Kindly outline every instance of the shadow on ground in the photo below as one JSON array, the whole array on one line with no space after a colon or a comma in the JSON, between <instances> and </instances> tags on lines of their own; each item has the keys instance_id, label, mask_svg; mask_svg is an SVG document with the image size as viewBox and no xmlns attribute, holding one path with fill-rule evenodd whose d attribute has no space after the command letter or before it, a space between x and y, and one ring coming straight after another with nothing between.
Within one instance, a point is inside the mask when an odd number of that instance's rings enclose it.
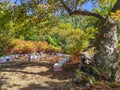
<instances>
[{"instance_id":1,"label":"shadow on ground","mask_svg":"<svg viewBox=\"0 0 120 90\"><path fill-rule=\"evenodd\" d=\"M27 86L28 87L20 88L20 90L70 90L70 83L66 82L61 83L55 82L44 82L46 83L36 84L32 83Z\"/></svg>"},{"instance_id":2,"label":"shadow on ground","mask_svg":"<svg viewBox=\"0 0 120 90\"><path fill-rule=\"evenodd\" d=\"M0 87L6 83L8 78L0 77Z\"/></svg>"},{"instance_id":3,"label":"shadow on ground","mask_svg":"<svg viewBox=\"0 0 120 90\"><path fill-rule=\"evenodd\" d=\"M17 72L26 74L30 74L43 76L47 76L52 79L54 79L63 80L68 79L72 77L72 72L68 71L56 72L53 71L53 64L46 62L21 62L17 61L19 62L15 61L13 62L9 62L4 64L0 66L0 72ZM39 66L39 69L41 67L45 67L48 69L45 71L38 72L34 72L30 71L32 72L26 71L22 71L25 69L23 68L30 67L32 68L34 66ZM11 64L15 63L14 64L14 65Z\"/></svg>"},{"instance_id":4,"label":"shadow on ground","mask_svg":"<svg viewBox=\"0 0 120 90\"><path fill-rule=\"evenodd\" d=\"M40 83L38 84L33 83L35 82L31 82L25 87L21 87L21 85L19 90L70 90L68 89L60 89L62 88L66 88L66 84L70 82L71 80L72 74L73 73L69 71L55 72L53 70L53 64L57 62L58 62L59 57L58 59L58 57L46 57L48 58L44 58L39 60L31 61L31 62L22 60L16 61L12 61L1 64L0 65L0 72L6 73L8 72L9 74L9 71L11 76L13 72L13 76L15 73L19 74L18 77L21 73L22 75L24 74L29 76L30 75L34 75L32 76L37 75L37 78L39 74L40 77L43 76L42 78L45 78L43 82L42 83L39 79ZM8 81L7 83L7 78L3 78L1 77L0 80L0 86L1 88L4 84L7 85ZM29 68L33 70L30 71L25 68ZM3 74L0 76L5 76ZM45 80L48 79L50 80ZM27 80L26 78L25 80ZM44 69L46 70L43 70ZM10 80L10 77L9 78Z\"/></svg>"},{"instance_id":5,"label":"shadow on ground","mask_svg":"<svg viewBox=\"0 0 120 90\"><path fill-rule=\"evenodd\" d=\"M70 79L72 76L72 72L70 71L54 72L53 69L53 65L57 60L58 62L58 58L56 56L54 59L50 57L46 57L48 58L44 58L44 60L36 60L31 62L27 61L14 61L8 62L1 64L0 65L0 72L17 72L26 74L30 74L43 76L47 76L52 79L56 79L61 80ZM45 71L36 72L30 71L32 72L26 71L23 70L27 67L31 67L31 68L33 67L34 69L34 66L38 66L38 68L44 67L48 69Z\"/></svg>"}]
</instances>

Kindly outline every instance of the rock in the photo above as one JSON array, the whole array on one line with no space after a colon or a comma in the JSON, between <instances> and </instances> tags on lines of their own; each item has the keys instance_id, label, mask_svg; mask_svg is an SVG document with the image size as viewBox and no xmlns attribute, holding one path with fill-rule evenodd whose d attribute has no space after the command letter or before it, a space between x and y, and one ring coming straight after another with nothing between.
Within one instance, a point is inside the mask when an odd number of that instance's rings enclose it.
<instances>
[{"instance_id":1,"label":"rock","mask_svg":"<svg viewBox=\"0 0 120 90\"><path fill-rule=\"evenodd\" d=\"M89 90L91 85L90 84L90 83L86 83L86 86Z\"/></svg>"},{"instance_id":2,"label":"rock","mask_svg":"<svg viewBox=\"0 0 120 90\"><path fill-rule=\"evenodd\" d=\"M120 76L118 72L117 71L115 81L118 82L120 82Z\"/></svg>"},{"instance_id":3,"label":"rock","mask_svg":"<svg viewBox=\"0 0 120 90\"><path fill-rule=\"evenodd\" d=\"M90 85L93 85L94 84L92 79L90 79Z\"/></svg>"},{"instance_id":4,"label":"rock","mask_svg":"<svg viewBox=\"0 0 120 90\"><path fill-rule=\"evenodd\" d=\"M112 67L115 71L118 67L118 64L120 63L116 62L112 65Z\"/></svg>"},{"instance_id":5,"label":"rock","mask_svg":"<svg viewBox=\"0 0 120 90\"><path fill-rule=\"evenodd\" d=\"M41 86L44 87L48 87L50 86L46 83L41 83Z\"/></svg>"},{"instance_id":6,"label":"rock","mask_svg":"<svg viewBox=\"0 0 120 90\"><path fill-rule=\"evenodd\" d=\"M80 55L81 62L84 64L88 64L87 65L91 63L93 58L91 55L86 52L81 52Z\"/></svg>"}]
</instances>

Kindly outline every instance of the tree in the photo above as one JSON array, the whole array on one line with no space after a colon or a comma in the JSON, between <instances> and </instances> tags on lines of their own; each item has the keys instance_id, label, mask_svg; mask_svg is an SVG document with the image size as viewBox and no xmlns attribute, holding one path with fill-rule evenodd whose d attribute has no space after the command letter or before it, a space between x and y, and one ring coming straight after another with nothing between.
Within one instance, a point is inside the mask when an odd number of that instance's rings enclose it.
<instances>
[{"instance_id":1,"label":"tree","mask_svg":"<svg viewBox=\"0 0 120 90\"><path fill-rule=\"evenodd\" d=\"M96 45L96 51L94 57L94 66L96 66L98 68L104 67L105 68L110 71L109 72L108 74L107 74L110 79L111 80L115 80L118 68L118 60L119 56L118 53L118 40L117 36L118 24L115 19L112 18L110 13L113 12L117 12L115 11L120 10L120 0L106 0L108 1L109 1L109 5L111 2L111 6L109 7L109 11L106 16L101 15L103 14L98 13L85 10L82 10L84 9L80 7L84 4L83 3L90 1L94 3L98 3L98 5L100 5L106 2L107 1L99 0L70 0L72 1L66 0L67 1L63 0L59 0L65 10L71 15L75 15L92 16L98 18L101 22L98 28L98 34L96 36L95 47ZM108 6L107 4L106 6ZM115 2L112 2L113 1Z\"/></svg>"},{"instance_id":2,"label":"tree","mask_svg":"<svg viewBox=\"0 0 120 90\"><path fill-rule=\"evenodd\" d=\"M14 15L15 16L14 20L21 20L22 23L24 19L24 16L31 15L27 18L30 18L31 24L29 25L33 26L33 24L37 26L37 28L42 28L46 26L53 25L54 25L53 22L49 22L46 20L50 20L50 21L54 20L53 17L55 15L60 13L58 12L62 12L66 14L69 13L69 15L76 15L91 16L97 18L100 22L98 29L98 33L96 36L95 47L96 45L96 51L94 57L94 65L96 68L100 68L103 67L109 70L109 73L107 73L108 77L112 80L115 80L116 74L118 70L118 40L117 33L118 25L117 21L113 18L111 12L116 13L117 10L120 10L120 0L19 0L21 1L21 5L17 6L19 10L15 9L20 13L15 12ZM84 10L83 6L86 2L90 2L93 3L93 11L90 11ZM95 10L94 7L96 8L99 7L99 8ZM64 8L65 10L62 9Z\"/></svg>"},{"instance_id":3,"label":"tree","mask_svg":"<svg viewBox=\"0 0 120 90\"><path fill-rule=\"evenodd\" d=\"M3 49L8 43L7 39L8 40L10 38L11 38L13 30L9 29L9 25L11 24L11 16L12 10L10 8L10 3L8 2L2 3L2 1L0 1L0 55L3 55L4 51Z\"/></svg>"}]
</instances>

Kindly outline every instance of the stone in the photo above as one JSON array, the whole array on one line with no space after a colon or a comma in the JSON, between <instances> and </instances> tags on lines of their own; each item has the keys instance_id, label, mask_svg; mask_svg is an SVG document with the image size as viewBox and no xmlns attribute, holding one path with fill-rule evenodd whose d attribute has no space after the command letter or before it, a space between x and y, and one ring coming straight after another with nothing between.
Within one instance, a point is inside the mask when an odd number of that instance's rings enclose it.
<instances>
[{"instance_id":1,"label":"stone","mask_svg":"<svg viewBox=\"0 0 120 90\"><path fill-rule=\"evenodd\" d=\"M116 82L120 82L120 76L118 72L117 72L115 76L116 77L115 80Z\"/></svg>"},{"instance_id":2,"label":"stone","mask_svg":"<svg viewBox=\"0 0 120 90\"><path fill-rule=\"evenodd\" d=\"M87 64L87 65L91 63L92 61L92 56L86 52L81 52L80 55L80 59L83 64Z\"/></svg>"},{"instance_id":3,"label":"stone","mask_svg":"<svg viewBox=\"0 0 120 90\"><path fill-rule=\"evenodd\" d=\"M91 85L90 84L90 83L86 83L86 86L89 90Z\"/></svg>"}]
</instances>

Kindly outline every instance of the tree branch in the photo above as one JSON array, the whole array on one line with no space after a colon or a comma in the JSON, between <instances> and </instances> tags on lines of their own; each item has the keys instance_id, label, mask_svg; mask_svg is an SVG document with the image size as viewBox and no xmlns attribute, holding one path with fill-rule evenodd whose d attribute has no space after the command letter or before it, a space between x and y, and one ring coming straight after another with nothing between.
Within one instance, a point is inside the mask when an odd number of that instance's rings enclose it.
<instances>
[{"instance_id":1,"label":"tree branch","mask_svg":"<svg viewBox=\"0 0 120 90\"><path fill-rule=\"evenodd\" d=\"M66 9L67 12L70 13L73 11L67 6L63 0L60 0L61 4L63 5L64 9Z\"/></svg>"},{"instance_id":2,"label":"tree branch","mask_svg":"<svg viewBox=\"0 0 120 90\"><path fill-rule=\"evenodd\" d=\"M69 14L74 15L79 15L92 16L97 18L101 20L102 22L105 18L105 17L99 14L92 12L91 12L84 10L76 10L78 11L73 11Z\"/></svg>"},{"instance_id":3,"label":"tree branch","mask_svg":"<svg viewBox=\"0 0 120 90\"><path fill-rule=\"evenodd\" d=\"M71 15L78 15L76 14L81 15L92 16L97 18L101 20L102 21L105 19L102 15L95 13L83 10L76 10L72 11L65 3L63 0L60 0L61 3L66 11Z\"/></svg>"},{"instance_id":4,"label":"tree branch","mask_svg":"<svg viewBox=\"0 0 120 90\"><path fill-rule=\"evenodd\" d=\"M117 0L117 1L113 7L111 11L111 12L115 12L116 10L120 10L120 0Z\"/></svg>"}]
</instances>

